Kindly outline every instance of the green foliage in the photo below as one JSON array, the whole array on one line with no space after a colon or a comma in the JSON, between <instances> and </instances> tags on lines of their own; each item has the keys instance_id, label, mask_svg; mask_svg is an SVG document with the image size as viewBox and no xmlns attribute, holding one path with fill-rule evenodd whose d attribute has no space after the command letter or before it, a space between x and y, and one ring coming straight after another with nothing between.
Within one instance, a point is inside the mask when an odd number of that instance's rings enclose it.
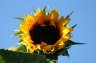
<instances>
[{"instance_id":1,"label":"green foliage","mask_svg":"<svg viewBox=\"0 0 96 63\"><path fill-rule=\"evenodd\" d=\"M58 60L58 56L62 55L63 56L68 56L69 57L68 49L73 45L82 44L84 43L79 43L71 41L73 40L68 40L65 44L65 47L59 50L56 50L52 52L45 52L38 50L39 51L35 51L32 53L28 53L28 52L25 45L21 45L15 52L7 50L1 49L0 50L0 63L48 63L51 61L55 61ZM49 59L50 61L48 61Z\"/></svg>"},{"instance_id":2,"label":"green foliage","mask_svg":"<svg viewBox=\"0 0 96 63\"><path fill-rule=\"evenodd\" d=\"M22 31L18 31L14 34L12 35L14 36L19 36L24 32Z\"/></svg>"},{"instance_id":3,"label":"green foliage","mask_svg":"<svg viewBox=\"0 0 96 63\"><path fill-rule=\"evenodd\" d=\"M5 63L5 62L1 55L0 56L0 63Z\"/></svg>"},{"instance_id":4,"label":"green foliage","mask_svg":"<svg viewBox=\"0 0 96 63\"><path fill-rule=\"evenodd\" d=\"M56 50L52 52L44 52L39 50L34 52L36 54L37 54L41 55L47 59L52 60L50 61L54 60L58 60L58 56L62 55L63 56L68 56L69 57L68 49L73 45L80 44L84 44L82 43L73 42L72 40L68 40L65 44L65 47L59 50ZM21 45L17 50L17 51L22 52L27 52L26 47L27 46Z\"/></svg>"},{"instance_id":5,"label":"green foliage","mask_svg":"<svg viewBox=\"0 0 96 63\"><path fill-rule=\"evenodd\" d=\"M27 52L26 46L24 45L23 45L19 46L19 48L15 51L20 52Z\"/></svg>"},{"instance_id":6,"label":"green foliage","mask_svg":"<svg viewBox=\"0 0 96 63\"><path fill-rule=\"evenodd\" d=\"M65 19L69 18L73 13L73 10L71 13L67 15Z\"/></svg>"},{"instance_id":7,"label":"green foliage","mask_svg":"<svg viewBox=\"0 0 96 63\"><path fill-rule=\"evenodd\" d=\"M14 18L23 22L24 22L24 18Z\"/></svg>"},{"instance_id":8,"label":"green foliage","mask_svg":"<svg viewBox=\"0 0 96 63\"><path fill-rule=\"evenodd\" d=\"M65 43L65 47L73 45L83 44L85 43L80 43L72 41L73 40L69 40Z\"/></svg>"},{"instance_id":9,"label":"green foliage","mask_svg":"<svg viewBox=\"0 0 96 63\"><path fill-rule=\"evenodd\" d=\"M44 6L43 11L44 12L46 12L46 6Z\"/></svg>"},{"instance_id":10,"label":"green foliage","mask_svg":"<svg viewBox=\"0 0 96 63\"><path fill-rule=\"evenodd\" d=\"M61 52L61 55L64 56L68 56L69 58L69 54L67 49L63 49Z\"/></svg>"},{"instance_id":11,"label":"green foliage","mask_svg":"<svg viewBox=\"0 0 96 63\"><path fill-rule=\"evenodd\" d=\"M76 23L74 26L71 27L74 28L78 25Z\"/></svg>"},{"instance_id":12,"label":"green foliage","mask_svg":"<svg viewBox=\"0 0 96 63\"><path fill-rule=\"evenodd\" d=\"M32 5L32 9L34 13L36 12L33 6Z\"/></svg>"},{"instance_id":13,"label":"green foliage","mask_svg":"<svg viewBox=\"0 0 96 63\"><path fill-rule=\"evenodd\" d=\"M15 52L2 49L0 49L0 63L48 63L50 62L46 60L46 58L40 55L38 55L34 53L30 54L32 53L27 53L19 52Z\"/></svg>"},{"instance_id":14,"label":"green foliage","mask_svg":"<svg viewBox=\"0 0 96 63\"><path fill-rule=\"evenodd\" d=\"M72 41L73 40L69 40L65 43L65 47L59 50L58 49L58 54L64 56L68 56L69 57L68 49L73 45L83 44L85 43L80 43Z\"/></svg>"}]
</instances>

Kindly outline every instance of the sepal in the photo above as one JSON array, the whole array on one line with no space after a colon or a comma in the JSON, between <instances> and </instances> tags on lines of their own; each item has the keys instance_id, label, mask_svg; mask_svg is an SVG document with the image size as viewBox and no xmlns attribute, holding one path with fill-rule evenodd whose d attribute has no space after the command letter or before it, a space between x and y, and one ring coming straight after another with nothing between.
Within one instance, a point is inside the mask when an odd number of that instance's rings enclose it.
<instances>
[{"instance_id":1,"label":"sepal","mask_svg":"<svg viewBox=\"0 0 96 63\"><path fill-rule=\"evenodd\" d=\"M24 18L14 18L21 21L22 22L24 22Z\"/></svg>"}]
</instances>

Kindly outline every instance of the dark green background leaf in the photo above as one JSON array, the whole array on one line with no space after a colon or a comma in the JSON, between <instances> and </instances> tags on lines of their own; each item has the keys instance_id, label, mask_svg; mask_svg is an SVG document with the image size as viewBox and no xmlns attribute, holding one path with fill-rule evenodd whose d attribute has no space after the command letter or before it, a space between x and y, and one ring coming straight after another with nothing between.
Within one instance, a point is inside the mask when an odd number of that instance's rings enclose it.
<instances>
[{"instance_id":1,"label":"dark green background leaf","mask_svg":"<svg viewBox=\"0 0 96 63\"><path fill-rule=\"evenodd\" d=\"M27 53L17 52L10 51L2 49L0 49L0 63L4 63L2 62L9 63L48 63L50 62L46 60L46 58L40 55Z\"/></svg>"}]
</instances>

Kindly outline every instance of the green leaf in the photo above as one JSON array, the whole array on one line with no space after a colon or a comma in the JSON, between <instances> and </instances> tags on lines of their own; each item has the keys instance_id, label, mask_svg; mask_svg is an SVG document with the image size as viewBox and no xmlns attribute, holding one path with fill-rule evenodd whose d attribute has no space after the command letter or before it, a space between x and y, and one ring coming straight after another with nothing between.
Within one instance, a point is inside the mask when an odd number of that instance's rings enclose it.
<instances>
[{"instance_id":1,"label":"green leaf","mask_svg":"<svg viewBox=\"0 0 96 63\"><path fill-rule=\"evenodd\" d=\"M76 23L74 26L71 27L74 28L78 25Z\"/></svg>"},{"instance_id":2,"label":"green leaf","mask_svg":"<svg viewBox=\"0 0 96 63\"><path fill-rule=\"evenodd\" d=\"M44 6L43 11L44 12L46 12L46 6Z\"/></svg>"},{"instance_id":3,"label":"green leaf","mask_svg":"<svg viewBox=\"0 0 96 63\"><path fill-rule=\"evenodd\" d=\"M59 50L54 51L56 52L46 53L45 56L46 58L52 60L50 61L54 60L58 60L58 56L62 55L63 56L68 56L69 58L69 54L67 50L68 49L63 48Z\"/></svg>"},{"instance_id":4,"label":"green leaf","mask_svg":"<svg viewBox=\"0 0 96 63\"><path fill-rule=\"evenodd\" d=\"M73 40L68 40L65 44L65 48L69 49L72 45L76 45L83 44L85 43L80 43L72 41Z\"/></svg>"},{"instance_id":5,"label":"green leaf","mask_svg":"<svg viewBox=\"0 0 96 63\"><path fill-rule=\"evenodd\" d=\"M68 15L67 16L65 19L69 18L71 14L72 16L73 12L73 11Z\"/></svg>"},{"instance_id":6,"label":"green leaf","mask_svg":"<svg viewBox=\"0 0 96 63\"><path fill-rule=\"evenodd\" d=\"M80 43L72 41L73 40L69 40L65 43L68 44L76 45L81 44L86 44L84 43Z\"/></svg>"},{"instance_id":7,"label":"green leaf","mask_svg":"<svg viewBox=\"0 0 96 63\"><path fill-rule=\"evenodd\" d=\"M23 32L24 31L19 31L14 34L12 35L14 36L18 36L22 34Z\"/></svg>"},{"instance_id":8,"label":"green leaf","mask_svg":"<svg viewBox=\"0 0 96 63\"><path fill-rule=\"evenodd\" d=\"M24 45L20 45L18 49L15 51L20 52L27 52L26 46Z\"/></svg>"},{"instance_id":9,"label":"green leaf","mask_svg":"<svg viewBox=\"0 0 96 63\"><path fill-rule=\"evenodd\" d=\"M14 18L23 22L24 22L24 18Z\"/></svg>"},{"instance_id":10,"label":"green leaf","mask_svg":"<svg viewBox=\"0 0 96 63\"><path fill-rule=\"evenodd\" d=\"M69 54L67 49L63 49L63 51L61 53L62 56L68 56L69 58Z\"/></svg>"},{"instance_id":11,"label":"green leaf","mask_svg":"<svg viewBox=\"0 0 96 63\"><path fill-rule=\"evenodd\" d=\"M3 62L6 63L48 63L50 62L46 60L46 58L40 55L34 54L35 53L30 53L16 52L10 51L2 49L0 49L0 55L2 58L0 58L0 63L2 63L2 60L3 59L5 60Z\"/></svg>"},{"instance_id":12,"label":"green leaf","mask_svg":"<svg viewBox=\"0 0 96 63\"><path fill-rule=\"evenodd\" d=\"M40 50L37 51L36 51L33 53L41 55L45 57L47 58L45 59L48 59L52 61L53 60L58 60L58 53L55 53L55 51L53 52L47 52L49 51L45 52L44 52ZM37 52L39 51L39 53Z\"/></svg>"},{"instance_id":13,"label":"green leaf","mask_svg":"<svg viewBox=\"0 0 96 63\"><path fill-rule=\"evenodd\" d=\"M45 56L46 58L52 60L50 61L54 60L58 60L58 55L54 53L55 54L45 54Z\"/></svg>"},{"instance_id":14,"label":"green leaf","mask_svg":"<svg viewBox=\"0 0 96 63\"><path fill-rule=\"evenodd\" d=\"M19 39L18 44L19 44L24 41L20 40Z\"/></svg>"},{"instance_id":15,"label":"green leaf","mask_svg":"<svg viewBox=\"0 0 96 63\"><path fill-rule=\"evenodd\" d=\"M69 54L66 48L65 47L61 49L54 52L54 55L58 56L62 55L63 56L69 56Z\"/></svg>"},{"instance_id":16,"label":"green leaf","mask_svg":"<svg viewBox=\"0 0 96 63\"><path fill-rule=\"evenodd\" d=\"M32 8L32 9L35 14L36 11L34 9L33 5Z\"/></svg>"},{"instance_id":17,"label":"green leaf","mask_svg":"<svg viewBox=\"0 0 96 63\"><path fill-rule=\"evenodd\" d=\"M1 55L0 56L0 63L5 63L5 61Z\"/></svg>"}]
</instances>

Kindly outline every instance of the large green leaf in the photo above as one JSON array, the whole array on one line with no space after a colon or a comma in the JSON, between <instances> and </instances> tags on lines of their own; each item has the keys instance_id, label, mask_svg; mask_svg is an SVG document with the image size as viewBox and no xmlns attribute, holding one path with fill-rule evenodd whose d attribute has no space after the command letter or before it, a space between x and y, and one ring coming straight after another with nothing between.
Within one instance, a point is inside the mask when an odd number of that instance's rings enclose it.
<instances>
[{"instance_id":1,"label":"large green leaf","mask_svg":"<svg viewBox=\"0 0 96 63\"><path fill-rule=\"evenodd\" d=\"M46 60L46 58L40 55L35 54L33 53L34 54L29 53L15 52L2 49L0 49L0 63L48 63L50 62Z\"/></svg>"},{"instance_id":2,"label":"large green leaf","mask_svg":"<svg viewBox=\"0 0 96 63\"><path fill-rule=\"evenodd\" d=\"M47 58L45 59L48 59L52 61L53 60L58 60L58 54L56 53L54 52L56 51L52 52L47 52L39 51L39 54L38 51L36 51L33 53L41 55L45 57Z\"/></svg>"}]
</instances>

